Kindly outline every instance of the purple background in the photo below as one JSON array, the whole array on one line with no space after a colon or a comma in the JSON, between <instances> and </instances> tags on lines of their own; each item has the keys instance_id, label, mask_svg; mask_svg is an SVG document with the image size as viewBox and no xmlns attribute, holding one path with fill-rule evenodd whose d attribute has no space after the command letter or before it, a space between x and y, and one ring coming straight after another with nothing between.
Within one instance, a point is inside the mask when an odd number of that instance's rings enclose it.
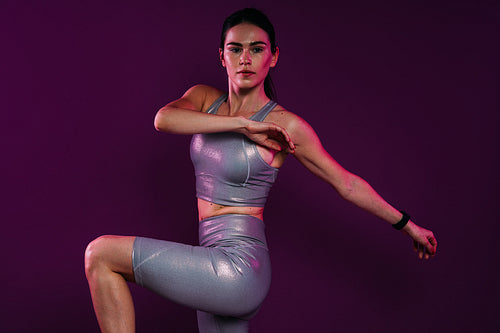
<instances>
[{"instance_id":1,"label":"purple background","mask_svg":"<svg viewBox=\"0 0 500 333\"><path fill-rule=\"evenodd\" d=\"M160 134L153 129L154 112L198 82L226 89L226 77L218 58L219 30L224 18L233 11L252 4L265 11L275 24L281 55L274 76L280 104L311 122L328 151L346 168L366 179L386 200L411 213L416 222L433 230L439 241L439 254L429 262L417 261L408 239L383 222L339 198L336 193L291 158L283 168L265 213L273 265L273 282L266 302L251 324L255 332L489 332L499 329L499 251L496 242L500 230L498 208L499 193L498 38L499 6L497 1L454 1L452 5L439 1L365 2L277 1L128 1L0 1L0 76L2 208L2 303L0 329L6 332L90 332L98 330L84 273L83 256L87 243L101 234L141 235L195 244L197 240L197 214L195 209L194 182L188 151L189 137ZM138 332L196 331L195 312L172 303L134 285Z\"/></svg>"}]
</instances>

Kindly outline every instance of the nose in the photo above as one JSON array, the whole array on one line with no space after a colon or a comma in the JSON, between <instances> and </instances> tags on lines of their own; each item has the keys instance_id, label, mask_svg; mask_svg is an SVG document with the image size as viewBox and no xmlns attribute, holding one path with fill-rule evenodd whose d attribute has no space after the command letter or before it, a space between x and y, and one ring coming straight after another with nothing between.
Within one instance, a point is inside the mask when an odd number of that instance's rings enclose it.
<instances>
[{"instance_id":1,"label":"nose","mask_svg":"<svg viewBox=\"0 0 500 333\"><path fill-rule=\"evenodd\" d=\"M251 56L249 50L245 50L241 53L240 60L240 64L243 65L250 65L251 63Z\"/></svg>"}]
</instances>

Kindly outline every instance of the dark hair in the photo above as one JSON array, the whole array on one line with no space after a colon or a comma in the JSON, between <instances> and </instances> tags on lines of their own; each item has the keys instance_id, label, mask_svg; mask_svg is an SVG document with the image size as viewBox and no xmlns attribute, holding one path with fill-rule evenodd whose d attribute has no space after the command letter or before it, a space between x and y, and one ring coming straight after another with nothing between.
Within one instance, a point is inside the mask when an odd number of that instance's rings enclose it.
<instances>
[{"instance_id":1,"label":"dark hair","mask_svg":"<svg viewBox=\"0 0 500 333\"><path fill-rule=\"evenodd\" d=\"M228 30L237 25L243 23L250 23L264 30L268 35L270 41L271 51L273 54L276 52L275 33L274 27L266 15L258 9L252 8L246 8L233 13L227 17L223 24L221 36L220 48L224 51L224 44ZM264 82L264 89L266 94L270 99L274 99L276 95L275 88L271 78L271 77L269 72Z\"/></svg>"}]
</instances>

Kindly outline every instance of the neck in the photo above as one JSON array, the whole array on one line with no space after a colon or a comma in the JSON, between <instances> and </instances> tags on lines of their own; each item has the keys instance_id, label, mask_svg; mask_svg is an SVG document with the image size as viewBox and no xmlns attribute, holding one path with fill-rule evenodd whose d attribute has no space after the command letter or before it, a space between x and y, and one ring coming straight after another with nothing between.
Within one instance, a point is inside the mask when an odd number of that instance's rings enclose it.
<instances>
[{"instance_id":1,"label":"neck","mask_svg":"<svg viewBox=\"0 0 500 333\"><path fill-rule=\"evenodd\" d=\"M249 89L242 89L235 86L230 83L229 86L228 102L230 111L229 110L230 114L234 114L238 112L255 112L262 108L270 100L265 93L263 84L253 88Z\"/></svg>"}]
</instances>

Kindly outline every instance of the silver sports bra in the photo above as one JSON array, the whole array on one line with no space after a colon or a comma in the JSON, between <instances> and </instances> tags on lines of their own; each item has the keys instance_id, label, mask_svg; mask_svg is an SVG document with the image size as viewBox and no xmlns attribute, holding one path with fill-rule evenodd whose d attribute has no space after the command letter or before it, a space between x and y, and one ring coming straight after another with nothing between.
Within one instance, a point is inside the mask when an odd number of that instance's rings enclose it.
<instances>
[{"instance_id":1,"label":"silver sports bra","mask_svg":"<svg viewBox=\"0 0 500 333\"><path fill-rule=\"evenodd\" d=\"M243 134L232 132L220 132L222 133L196 134L192 136L190 151L191 159L195 169L197 197L207 201L226 206L245 206L264 207L269 191L277 177L278 169L271 166L263 160L257 149L257 145ZM274 101L270 101L249 119L256 121L263 121L271 110L278 104ZM227 95L222 95L208 108L207 113L216 114L218 109L227 99Z\"/></svg>"}]
</instances>

